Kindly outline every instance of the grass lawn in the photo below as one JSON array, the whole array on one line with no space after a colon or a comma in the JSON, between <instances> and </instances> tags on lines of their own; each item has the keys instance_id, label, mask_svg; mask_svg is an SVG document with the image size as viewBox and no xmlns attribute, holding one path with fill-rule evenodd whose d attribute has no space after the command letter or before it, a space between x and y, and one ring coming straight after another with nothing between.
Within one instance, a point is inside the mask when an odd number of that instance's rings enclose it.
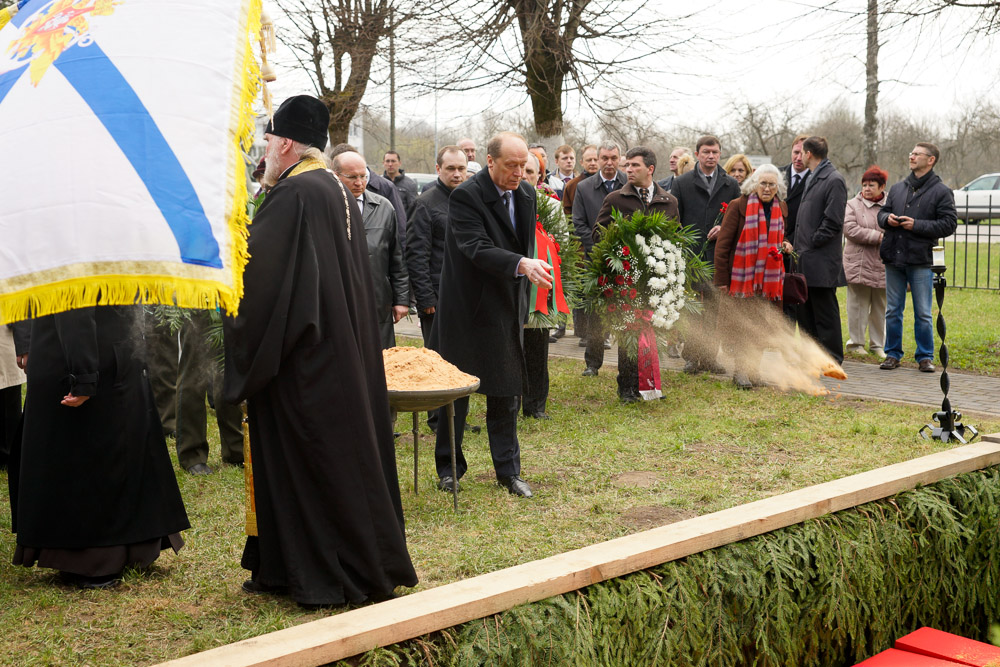
<instances>
[{"instance_id":1,"label":"grass lawn","mask_svg":"<svg viewBox=\"0 0 1000 667\"><path fill-rule=\"evenodd\" d=\"M520 423L523 473L537 493L531 502L515 498L495 486L485 433L468 436L465 447L470 466L455 514L449 496L431 489L435 481L431 438L423 438L420 456L421 494L412 492L412 439L403 436L396 451L410 550L424 589L682 519L931 453L950 446L919 438L915 431L929 419L928 408L844 399L835 400L764 390L740 392L726 378L669 373L663 377L666 400L623 406L615 400L614 371L605 369L598 378L580 378L580 361L552 360L551 421ZM311 620L329 612L305 612L286 599L243 595L239 587L248 574L241 569L243 472L230 466L207 478L177 473L193 528L185 533L187 545L178 556L166 552L148 573L128 572L121 587L105 592L83 592L58 585L53 572L11 566L15 538L6 530L0 536L0 662L11 665L150 664ZM485 424L483 399L473 398L470 422ZM1000 421L976 418L983 433L1000 431ZM9 526L9 506L5 493L0 501L0 525ZM402 414L398 428L407 431L410 414ZM213 432L213 457L218 455L218 438Z\"/></svg>"}]
</instances>

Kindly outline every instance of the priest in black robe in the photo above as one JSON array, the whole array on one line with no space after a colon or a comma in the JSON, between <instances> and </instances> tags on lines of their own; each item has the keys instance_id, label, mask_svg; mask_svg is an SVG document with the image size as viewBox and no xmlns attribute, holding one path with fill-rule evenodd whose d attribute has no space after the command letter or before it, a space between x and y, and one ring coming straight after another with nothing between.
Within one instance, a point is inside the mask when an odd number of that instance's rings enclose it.
<instances>
[{"instance_id":1,"label":"priest in black robe","mask_svg":"<svg viewBox=\"0 0 1000 667\"><path fill-rule=\"evenodd\" d=\"M166 547L179 550L183 543L179 533L189 525L154 403L143 356L139 306L104 306L83 308L32 320L29 335L16 337L18 355L27 355L27 391L22 436L12 453L9 481L12 509L12 529L18 534L13 564L58 569L65 581L86 588L101 588L117 584L125 567L148 567Z\"/></svg>"},{"instance_id":2,"label":"priest in black robe","mask_svg":"<svg viewBox=\"0 0 1000 667\"><path fill-rule=\"evenodd\" d=\"M255 215L249 237L250 260L244 274L245 293L237 317L224 319L226 357L225 394L232 403L247 399L258 537L248 537L242 565L253 573L243 589L252 593L286 593L303 606L330 606L389 598L397 586L415 586L417 579L406 546L387 393L365 232L357 203L321 160L329 115L323 104L313 97L299 96L288 99L277 111L267 132L266 166L275 183Z\"/></svg>"}]
</instances>

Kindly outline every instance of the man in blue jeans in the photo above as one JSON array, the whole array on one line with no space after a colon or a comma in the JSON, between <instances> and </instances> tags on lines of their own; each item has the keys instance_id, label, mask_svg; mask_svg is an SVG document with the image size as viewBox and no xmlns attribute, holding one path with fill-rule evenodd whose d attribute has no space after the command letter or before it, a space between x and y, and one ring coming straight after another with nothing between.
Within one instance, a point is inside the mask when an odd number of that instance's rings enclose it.
<instances>
[{"instance_id":1,"label":"man in blue jeans","mask_svg":"<svg viewBox=\"0 0 1000 667\"><path fill-rule=\"evenodd\" d=\"M902 340L902 326L907 286L911 289L913 306L916 349L915 357L922 372L933 372L934 341L932 321L932 249L939 239L952 235L956 231L957 217L953 193L933 170L939 158L939 150L934 144L920 142L909 155L911 174L891 188L886 202L878 214L878 223L885 231L879 254L885 265L887 293L885 359L879 368L886 370L898 368L903 355Z\"/></svg>"}]
</instances>

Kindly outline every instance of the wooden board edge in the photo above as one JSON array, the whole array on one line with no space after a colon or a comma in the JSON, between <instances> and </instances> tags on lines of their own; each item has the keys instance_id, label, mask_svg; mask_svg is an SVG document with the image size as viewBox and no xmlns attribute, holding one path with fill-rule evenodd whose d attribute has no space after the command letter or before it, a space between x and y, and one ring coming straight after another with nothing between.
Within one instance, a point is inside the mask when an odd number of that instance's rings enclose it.
<instances>
[{"instance_id":1,"label":"wooden board edge","mask_svg":"<svg viewBox=\"0 0 1000 667\"><path fill-rule=\"evenodd\" d=\"M959 474L1000 464L1000 434L989 434L983 441L805 488L501 570L292 627L163 663L162 667L204 666L209 667L285 667L323 664L504 611L517 605L533 602L653 566L875 500Z\"/></svg>"}]
</instances>

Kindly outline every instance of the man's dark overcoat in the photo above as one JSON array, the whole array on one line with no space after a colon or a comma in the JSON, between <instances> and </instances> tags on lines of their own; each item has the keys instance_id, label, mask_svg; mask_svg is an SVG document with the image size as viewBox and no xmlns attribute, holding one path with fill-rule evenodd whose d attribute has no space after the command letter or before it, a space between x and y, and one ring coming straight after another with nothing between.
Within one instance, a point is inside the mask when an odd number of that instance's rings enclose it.
<instances>
[{"instance_id":1,"label":"man's dark overcoat","mask_svg":"<svg viewBox=\"0 0 1000 667\"><path fill-rule=\"evenodd\" d=\"M363 222L356 201L327 170L319 169L288 177L289 169L268 194L250 226L249 249L251 258L244 273L245 294L236 318L224 318L226 352L225 395L233 403L247 398L259 538L248 538L242 562L260 585L286 587L293 600L309 604L341 604L386 595L397 586L413 586L417 579L406 548L386 385Z\"/></svg>"},{"instance_id":2,"label":"man's dark overcoat","mask_svg":"<svg viewBox=\"0 0 1000 667\"><path fill-rule=\"evenodd\" d=\"M423 192L416 198L411 215L408 220L407 237L404 251L407 268L414 294L418 311L437 306L444 251L445 234L448 224L449 200L451 190L438 179L433 187Z\"/></svg>"},{"instance_id":3,"label":"man's dark overcoat","mask_svg":"<svg viewBox=\"0 0 1000 667\"><path fill-rule=\"evenodd\" d=\"M811 172L797 210L793 246L799 257L798 265L809 287L835 288L847 285L843 265L843 227L846 210L847 188L843 177L828 160L824 160Z\"/></svg>"},{"instance_id":4,"label":"man's dark overcoat","mask_svg":"<svg viewBox=\"0 0 1000 667\"><path fill-rule=\"evenodd\" d=\"M522 394L525 369L523 346L523 326L527 320L529 281L515 274L521 257L533 257L536 219L536 190L522 181L514 194L517 230L511 225L509 216L488 169L483 169L455 189L450 197L449 217L438 304L429 346L463 371L480 377L479 393L492 396L516 396Z\"/></svg>"},{"instance_id":5,"label":"man's dark overcoat","mask_svg":"<svg viewBox=\"0 0 1000 667\"><path fill-rule=\"evenodd\" d=\"M679 221L683 227L691 227L698 232L699 238L696 244L700 250L699 255L712 266L714 260L715 241L708 241L707 236L717 219L721 220L719 216L723 203L727 204L740 196L740 185L723 170L721 166L717 166L713 178L722 180L714 184L710 194L697 165L691 170L675 178L673 182L671 192L678 201Z\"/></svg>"}]
</instances>

